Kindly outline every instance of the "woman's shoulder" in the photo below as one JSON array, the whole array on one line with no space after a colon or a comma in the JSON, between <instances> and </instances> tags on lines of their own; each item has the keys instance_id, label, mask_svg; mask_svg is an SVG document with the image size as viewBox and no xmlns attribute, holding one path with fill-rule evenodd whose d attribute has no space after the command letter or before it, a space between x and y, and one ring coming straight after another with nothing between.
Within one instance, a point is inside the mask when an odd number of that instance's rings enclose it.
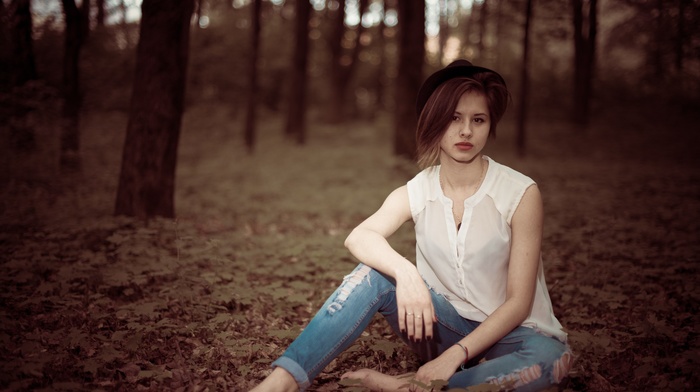
<instances>
[{"instance_id":1,"label":"woman's shoulder","mask_svg":"<svg viewBox=\"0 0 700 392\"><path fill-rule=\"evenodd\" d=\"M490 165L492 165L493 172L486 191L494 202L497 208L505 219L510 223L513 215L527 189L536 183L533 179L526 175L505 165L490 160Z\"/></svg>"},{"instance_id":2,"label":"woman's shoulder","mask_svg":"<svg viewBox=\"0 0 700 392\"><path fill-rule=\"evenodd\" d=\"M497 162L490 158L489 159L489 164L493 169L493 174L490 188L492 191L503 192L511 189L517 192L523 191L531 185L535 184L535 181L530 177L508 166Z\"/></svg>"},{"instance_id":3,"label":"woman's shoulder","mask_svg":"<svg viewBox=\"0 0 700 392\"><path fill-rule=\"evenodd\" d=\"M517 170L503 164L497 162L490 158L489 157L489 162L494 168L494 178L499 185L514 186L523 186L528 187L536 182L530 177Z\"/></svg>"}]
</instances>

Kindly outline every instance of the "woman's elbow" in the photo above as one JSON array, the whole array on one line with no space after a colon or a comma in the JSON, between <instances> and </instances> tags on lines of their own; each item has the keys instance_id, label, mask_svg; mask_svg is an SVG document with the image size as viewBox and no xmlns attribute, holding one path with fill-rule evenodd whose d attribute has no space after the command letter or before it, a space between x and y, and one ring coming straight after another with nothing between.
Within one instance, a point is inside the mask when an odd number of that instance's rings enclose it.
<instances>
[{"instance_id":1,"label":"woman's elbow","mask_svg":"<svg viewBox=\"0 0 700 392\"><path fill-rule=\"evenodd\" d=\"M357 228L354 228L346 238L344 242L344 246L348 249L351 250L356 242L357 242L358 232Z\"/></svg>"}]
</instances>

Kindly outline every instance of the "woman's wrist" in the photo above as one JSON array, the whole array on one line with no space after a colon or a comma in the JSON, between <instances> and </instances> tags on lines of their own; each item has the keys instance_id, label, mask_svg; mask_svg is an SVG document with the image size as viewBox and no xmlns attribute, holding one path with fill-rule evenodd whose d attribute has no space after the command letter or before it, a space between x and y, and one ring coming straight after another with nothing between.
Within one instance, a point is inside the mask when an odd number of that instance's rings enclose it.
<instances>
[{"instance_id":1,"label":"woman's wrist","mask_svg":"<svg viewBox=\"0 0 700 392\"><path fill-rule=\"evenodd\" d=\"M463 369L464 367L469 360L469 352L467 347L459 342L455 343L456 348L457 347L462 351L464 355L464 360L463 358L461 365Z\"/></svg>"}]
</instances>

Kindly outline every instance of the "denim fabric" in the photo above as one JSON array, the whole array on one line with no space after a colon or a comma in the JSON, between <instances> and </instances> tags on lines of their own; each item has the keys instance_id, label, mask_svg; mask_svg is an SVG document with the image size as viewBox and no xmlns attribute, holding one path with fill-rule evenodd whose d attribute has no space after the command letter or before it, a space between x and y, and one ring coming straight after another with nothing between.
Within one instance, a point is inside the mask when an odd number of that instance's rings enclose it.
<instances>
[{"instance_id":1,"label":"denim fabric","mask_svg":"<svg viewBox=\"0 0 700 392\"><path fill-rule=\"evenodd\" d=\"M445 298L431 290L432 298L438 321L434 326L434 337L429 341L411 342L399 330L394 280L360 263L328 299L309 324L283 354L272 366L284 368L294 377L302 391L309 387L313 379L336 357L353 343L367 327L377 312L382 314L396 333L426 362L436 357L474 330L480 323L462 318ZM561 381L568 371L572 356L567 346L556 339L539 333L532 328L518 327L485 352L470 360L469 367L454 374L449 383L451 389L490 382L511 389L526 391L546 388Z\"/></svg>"}]
</instances>

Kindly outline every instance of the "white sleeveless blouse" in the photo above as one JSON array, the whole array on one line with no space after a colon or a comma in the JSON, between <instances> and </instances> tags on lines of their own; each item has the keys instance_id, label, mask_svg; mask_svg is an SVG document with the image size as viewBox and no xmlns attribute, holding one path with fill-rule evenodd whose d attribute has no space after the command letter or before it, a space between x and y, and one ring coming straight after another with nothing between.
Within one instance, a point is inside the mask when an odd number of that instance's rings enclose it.
<instances>
[{"instance_id":1,"label":"white sleeveless blouse","mask_svg":"<svg viewBox=\"0 0 700 392\"><path fill-rule=\"evenodd\" d=\"M535 183L532 179L485 156L489 163L488 169L480 188L464 202L464 213L461 226L457 231L452 213L452 201L443 194L439 180L440 165L425 169L407 183L410 206L416 233L416 262L419 272L430 287L447 298L461 316L471 320L482 322L505 301L508 268L511 244L511 220L527 188ZM565 342L567 336L553 313L552 306L545 280L542 263L540 259L535 295L531 311L523 326L534 328L546 334Z\"/></svg>"}]
</instances>

